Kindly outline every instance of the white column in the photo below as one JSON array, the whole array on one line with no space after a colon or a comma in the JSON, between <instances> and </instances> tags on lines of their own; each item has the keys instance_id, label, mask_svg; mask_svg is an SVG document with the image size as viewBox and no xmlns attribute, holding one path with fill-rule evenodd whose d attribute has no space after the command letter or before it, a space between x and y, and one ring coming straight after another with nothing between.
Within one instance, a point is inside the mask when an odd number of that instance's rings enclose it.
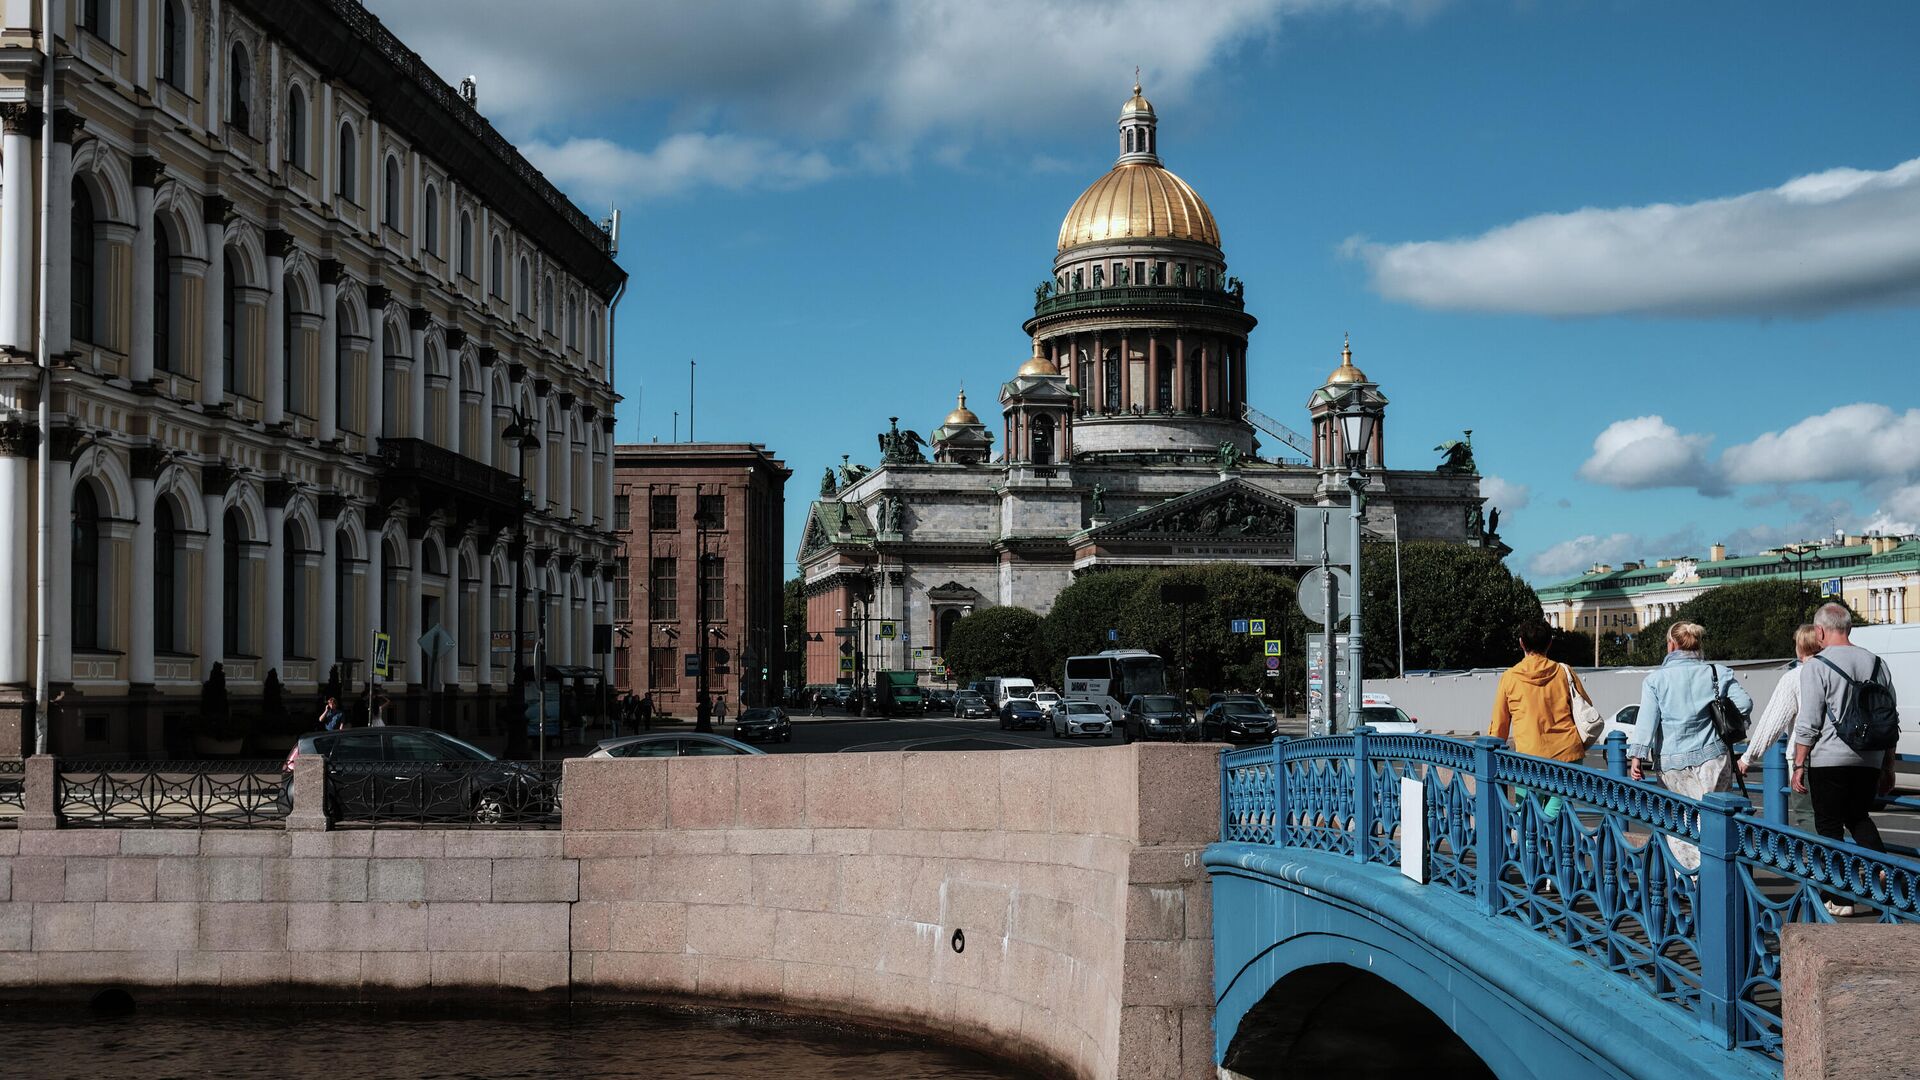
<instances>
[{"instance_id":1,"label":"white column","mask_svg":"<svg viewBox=\"0 0 1920 1080\"><path fill-rule=\"evenodd\" d=\"M58 131L53 147L50 189L56 196L49 200L49 217L46 236L52 266L58 268L47 283L49 295L47 335L49 352L56 357L71 350L72 344L71 314L72 310L71 275L64 270L71 264L71 223L72 199L64 194L71 191L72 136L69 130L62 138ZM56 121L56 128L71 127Z\"/></svg>"},{"instance_id":2,"label":"white column","mask_svg":"<svg viewBox=\"0 0 1920 1080\"><path fill-rule=\"evenodd\" d=\"M32 506L35 498L34 466L38 432L28 420L0 421L0 469L0 505L15 510L0 516L0 612L24 613L30 610L34 576L34 549L29 514L23 511ZM33 680L29 648L34 632L33 621L21 615L0 620L0 683L20 684Z\"/></svg>"},{"instance_id":3,"label":"white column","mask_svg":"<svg viewBox=\"0 0 1920 1080\"><path fill-rule=\"evenodd\" d=\"M270 234L268 240L269 249L267 259L268 290L265 317L265 368L263 418L268 425L285 420L287 365L284 330L285 308L284 253L276 253L274 237Z\"/></svg>"},{"instance_id":4,"label":"white column","mask_svg":"<svg viewBox=\"0 0 1920 1080\"><path fill-rule=\"evenodd\" d=\"M417 538L409 540L409 562L405 594L405 609L402 614L401 624L404 628L395 643L395 654L406 659L406 675L410 683L424 685L426 674L418 641L424 629L421 625L421 593L424 540Z\"/></svg>"},{"instance_id":5,"label":"white column","mask_svg":"<svg viewBox=\"0 0 1920 1080\"><path fill-rule=\"evenodd\" d=\"M336 605L339 584L337 570L338 542L337 517L320 518L321 537L317 595L318 622L317 629L318 638L314 652L316 663L315 678L318 683L325 684L331 667L338 661L335 641L338 631L339 610Z\"/></svg>"},{"instance_id":6,"label":"white column","mask_svg":"<svg viewBox=\"0 0 1920 1080\"><path fill-rule=\"evenodd\" d=\"M131 273L132 300L129 333L129 377L136 385L151 380L154 373L153 337L155 324L153 307L154 287L155 222L153 212L155 191L152 186L137 184L134 189L135 227Z\"/></svg>"},{"instance_id":7,"label":"white column","mask_svg":"<svg viewBox=\"0 0 1920 1080\"><path fill-rule=\"evenodd\" d=\"M571 414L563 415L562 425L557 448L560 454L560 476L556 516L565 519L572 519L573 513L574 446L571 429Z\"/></svg>"},{"instance_id":8,"label":"white column","mask_svg":"<svg viewBox=\"0 0 1920 1080\"><path fill-rule=\"evenodd\" d=\"M338 436L338 319L337 306L338 286L336 282L323 280L321 287L322 316L319 355L316 361L319 369L318 437L321 442L331 441Z\"/></svg>"},{"instance_id":9,"label":"white column","mask_svg":"<svg viewBox=\"0 0 1920 1080\"><path fill-rule=\"evenodd\" d=\"M268 505L266 512L268 538L265 580L264 627L261 635L262 679L268 669L277 670L283 682L287 673L283 670L288 643L284 640L285 590L285 506Z\"/></svg>"},{"instance_id":10,"label":"white column","mask_svg":"<svg viewBox=\"0 0 1920 1080\"><path fill-rule=\"evenodd\" d=\"M154 560L155 479L148 477L134 477L133 482L135 505L131 559L132 573L131 589L122 598L129 606L128 679L134 684L151 684L154 680L155 627L153 618L155 565Z\"/></svg>"},{"instance_id":11,"label":"white column","mask_svg":"<svg viewBox=\"0 0 1920 1080\"><path fill-rule=\"evenodd\" d=\"M203 495L203 503L207 530L203 555L201 636L199 654L202 660L200 678L205 679L213 662L224 659L224 626L223 569L225 517L224 493Z\"/></svg>"},{"instance_id":12,"label":"white column","mask_svg":"<svg viewBox=\"0 0 1920 1080\"><path fill-rule=\"evenodd\" d=\"M427 439L428 431L426 424L426 382L427 362L425 354L426 328L427 320L423 311L410 312L412 323L411 340L412 360L410 382L411 399L409 403L410 425L407 435L419 439Z\"/></svg>"},{"instance_id":13,"label":"white column","mask_svg":"<svg viewBox=\"0 0 1920 1080\"><path fill-rule=\"evenodd\" d=\"M10 103L0 110L0 156L0 192L4 192L0 207L0 345L32 353L31 322L36 249L34 244L35 180L34 129L39 126L38 110L19 103Z\"/></svg>"},{"instance_id":14,"label":"white column","mask_svg":"<svg viewBox=\"0 0 1920 1080\"><path fill-rule=\"evenodd\" d=\"M49 459L52 504L49 516L52 523L52 588L49 600L51 632L50 664L52 682L66 682L72 680L72 602L71 598L72 530L70 526L72 513L72 462L55 456Z\"/></svg>"},{"instance_id":15,"label":"white column","mask_svg":"<svg viewBox=\"0 0 1920 1080\"><path fill-rule=\"evenodd\" d=\"M484 686L492 684L492 654L491 645L493 604L493 560L490 552L483 548L477 552L479 559L479 584L475 625L477 634L476 653L478 660L476 675L479 684Z\"/></svg>"},{"instance_id":16,"label":"white column","mask_svg":"<svg viewBox=\"0 0 1920 1080\"><path fill-rule=\"evenodd\" d=\"M201 403L210 407L221 405L228 390L224 382L224 296L226 285L225 232L225 200L209 199L205 215L210 218L203 226L208 255L203 294L203 361L201 375ZM135 310L141 306L136 293Z\"/></svg>"},{"instance_id":17,"label":"white column","mask_svg":"<svg viewBox=\"0 0 1920 1080\"><path fill-rule=\"evenodd\" d=\"M320 87L318 113L320 120L319 151L315 159L318 167L316 171L320 186L320 200L323 205L331 207L337 189L336 185L338 137L338 119L334 114L331 83L322 83Z\"/></svg>"},{"instance_id":18,"label":"white column","mask_svg":"<svg viewBox=\"0 0 1920 1080\"><path fill-rule=\"evenodd\" d=\"M127 36L119 43L132 53L134 62L134 86L145 94L151 94L153 85L151 77L152 34L150 30L154 18L148 9L156 5L138 3L129 5L114 5L116 15L124 15L131 8L131 19L120 24L116 29ZM218 101L219 94L217 89L209 96ZM216 88L221 84L213 83Z\"/></svg>"}]
</instances>

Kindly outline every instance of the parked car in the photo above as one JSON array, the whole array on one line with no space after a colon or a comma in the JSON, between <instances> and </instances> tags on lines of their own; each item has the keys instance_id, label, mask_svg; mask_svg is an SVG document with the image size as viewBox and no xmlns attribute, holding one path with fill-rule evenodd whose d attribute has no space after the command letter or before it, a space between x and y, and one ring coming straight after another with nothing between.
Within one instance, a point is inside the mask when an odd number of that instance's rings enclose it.
<instances>
[{"instance_id":1,"label":"parked car","mask_svg":"<svg viewBox=\"0 0 1920 1080\"><path fill-rule=\"evenodd\" d=\"M1059 693L1051 690L1039 690L1032 695L1032 699L1040 708L1043 714L1051 719L1053 713L1061 703L1063 699Z\"/></svg>"},{"instance_id":2,"label":"parked car","mask_svg":"<svg viewBox=\"0 0 1920 1080\"><path fill-rule=\"evenodd\" d=\"M1023 697L1014 697L1007 700L1000 710L1000 726L1002 730L1032 727L1038 728L1046 726L1045 714L1031 698Z\"/></svg>"},{"instance_id":3,"label":"parked car","mask_svg":"<svg viewBox=\"0 0 1920 1080\"><path fill-rule=\"evenodd\" d=\"M792 742L792 724L785 711L776 707L753 707L742 710L735 723L734 737L743 741L765 740L769 741Z\"/></svg>"},{"instance_id":4,"label":"parked car","mask_svg":"<svg viewBox=\"0 0 1920 1080\"><path fill-rule=\"evenodd\" d=\"M1204 714L1201 724L1201 736L1208 739L1217 737L1232 741L1270 740L1276 730L1272 711L1256 701L1230 698L1212 705Z\"/></svg>"},{"instance_id":5,"label":"parked car","mask_svg":"<svg viewBox=\"0 0 1920 1080\"><path fill-rule=\"evenodd\" d=\"M955 692L949 689L928 689L926 693L926 713L946 712L952 709Z\"/></svg>"},{"instance_id":6,"label":"parked car","mask_svg":"<svg viewBox=\"0 0 1920 1080\"><path fill-rule=\"evenodd\" d=\"M1134 695L1128 701L1124 721L1123 734L1128 740L1181 739L1196 733L1192 714L1176 695L1169 694Z\"/></svg>"},{"instance_id":7,"label":"parked car","mask_svg":"<svg viewBox=\"0 0 1920 1080\"><path fill-rule=\"evenodd\" d=\"M765 751L728 737L716 734L686 732L682 733L659 733L602 740L589 758L638 758L694 756L763 755Z\"/></svg>"},{"instance_id":8,"label":"parked car","mask_svg":"<svg viewBox=\"0 0 1920 1080\"><path fill-rule=\"evenodd\" d=\"M1049 725L1055 738L1069 738L1082 735L1093 737L1107 738L1113 735L1113 726L1104 709L1096 702L1076 700L1067 700L1058 704L1050 713Z\"/></svg>"},{"instance_id":9,"label":"parked car","mask_svg":"<svg viewBox=\"0 0 1920 1080\"><path fill-rule=\"evenodd\" d=\"M845 708L853 695L853 688L849 685L837 685L832 690L831 704Z\"/></svg>"},{"instance_id":10,"label":"parked car","mask_svg":"<svg viewBox=\"0 0 1920 1080\"><path fill-rule=\"evenodd\" d=\"M1417 720L1398 707L1390 704L1375 704L1364 698L1361 713L1362 723L1370 726L1376 734L1417 734Z\"/></svg>"},{"instance_id":11,"label":"parked car","mask_svg":"<svg viewBox=\"0 0 1920 1080\"><path fill-rule=\"evenodd\" d=\"M295 761L303 755L320 756L337 769L328 793L327 818L455 819L486 823L557 812L556 786L529 763L503 761L482 749L432 728L384 726L333 732L312 732L299 737L285 761L279 802L284 810L292 808L292 773Z\"/></svg>"},{"instance_id":12,"label":"parked car","mask_svg":"<svg viewBox=\"0 0 1920 1080\"><path fill-rule=\"evenodd\" d=\"M994 715L993 707L984 696L977 691L958 691L953 697L951 705L952 715L957 718L986 718Z\"/></svg>"}]
</instances>

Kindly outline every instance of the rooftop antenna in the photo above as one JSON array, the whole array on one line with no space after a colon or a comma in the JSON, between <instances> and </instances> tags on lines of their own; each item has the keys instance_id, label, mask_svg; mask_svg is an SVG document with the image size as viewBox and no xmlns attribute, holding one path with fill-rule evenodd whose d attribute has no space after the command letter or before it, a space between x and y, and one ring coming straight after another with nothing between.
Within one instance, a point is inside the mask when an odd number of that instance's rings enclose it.
<instances>
[{"instance_id":1,"label":"rooftop antenna","mask_svg":"<svg viewBox=\"0 0 1920 1080\"><path fill-rule=\"evenodd\" d=\"M689 407L688 411L689 423L689 443L694 442L694 412L695 390L696 362L690 357L689 364Z\"/></svg>"}]
</instances>

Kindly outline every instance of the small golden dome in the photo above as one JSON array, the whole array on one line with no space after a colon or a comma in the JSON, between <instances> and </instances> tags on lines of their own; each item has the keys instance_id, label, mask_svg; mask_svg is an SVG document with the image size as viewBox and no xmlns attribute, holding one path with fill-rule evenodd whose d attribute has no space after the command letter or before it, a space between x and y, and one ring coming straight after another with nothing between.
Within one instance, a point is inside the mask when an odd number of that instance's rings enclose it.
<instances>
[{"instance_id":1,"label":"small golden dome","mask_svg":"<svg viewBox=\"0 0 1920 1080\"><path fill-rule=\"evenodd\" d=\"M1221 242L1218 227L1208 206L1186 182L1159 164L1132 162L1118 165L1086 189L1070 208L1059 231L1058 250L1062 251L1078 245L1128 239L1186 239L1218 248Z\"/></svg>"},{"instance_id":2,"label":"small golden dome","mask_svg":"<svg viewBox=\"0 0 1920 1080\"><path fill-rule=\"evenodd\" d=\"M1033 355L1018 369L1017 376L1040 376L1047 377L1056 376L1060 374L1053 362L1044 354L1041 342L1035 338Z\"/></svg>"},{"instance_id":3,"label":"small golden dome","mask_svg":"<svg viewBox=\"0 0 1920 1080\"><path fill-rule=\"evenodd\" d=\"M1121 116L1122 120L1135 116L1143 115L1149 117L1155 116L1154 110L1150 102L1142 96L1142 88L1137 79L1133 89L1132 97L1124 104Z\"/></svg>"},{"instance_id":4,"label":"small golden dome","mask_svg":"<svg viewBox=\"0 0 1920 1080\"><path fill-rule=\"evenodd\" d=\"M976 414L967 408L965 390L961 390L958 394L956 409L949 413L946 418L944 424L949 427L973 425L979 425L981 422Z\"/></svg>"},{"instance_id":5,"label":"small golden dome","mask_svg":"<svg viewBox=\"0 0 1920 1080\"><path fill-rule=\"evenodd\" d=\"M1342 364L1327 377L1327 384L1346 384L1367 382L1367 376L1353 364L1349 340L1343 343Z\"/></svg>"}]
</instances>

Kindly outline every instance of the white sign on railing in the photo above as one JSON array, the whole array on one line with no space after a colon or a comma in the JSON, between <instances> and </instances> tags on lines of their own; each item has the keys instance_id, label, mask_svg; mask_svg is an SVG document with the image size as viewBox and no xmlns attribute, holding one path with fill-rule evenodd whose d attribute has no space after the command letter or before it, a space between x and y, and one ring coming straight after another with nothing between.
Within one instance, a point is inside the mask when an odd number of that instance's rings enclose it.
<instances>
[{"instance_id":1,"label":"white sign on railing","mask_svg":"<svg viewBox=\"0 0 1920 1080\"><path fill-rule=\"evenodd\" d=\"M1402 777L1400 783L1400 863L1402 874L1424 885L1427 879L1426 850L1424 832L1424 783L1409 777Z\"/></svg>"}]
</instances>

